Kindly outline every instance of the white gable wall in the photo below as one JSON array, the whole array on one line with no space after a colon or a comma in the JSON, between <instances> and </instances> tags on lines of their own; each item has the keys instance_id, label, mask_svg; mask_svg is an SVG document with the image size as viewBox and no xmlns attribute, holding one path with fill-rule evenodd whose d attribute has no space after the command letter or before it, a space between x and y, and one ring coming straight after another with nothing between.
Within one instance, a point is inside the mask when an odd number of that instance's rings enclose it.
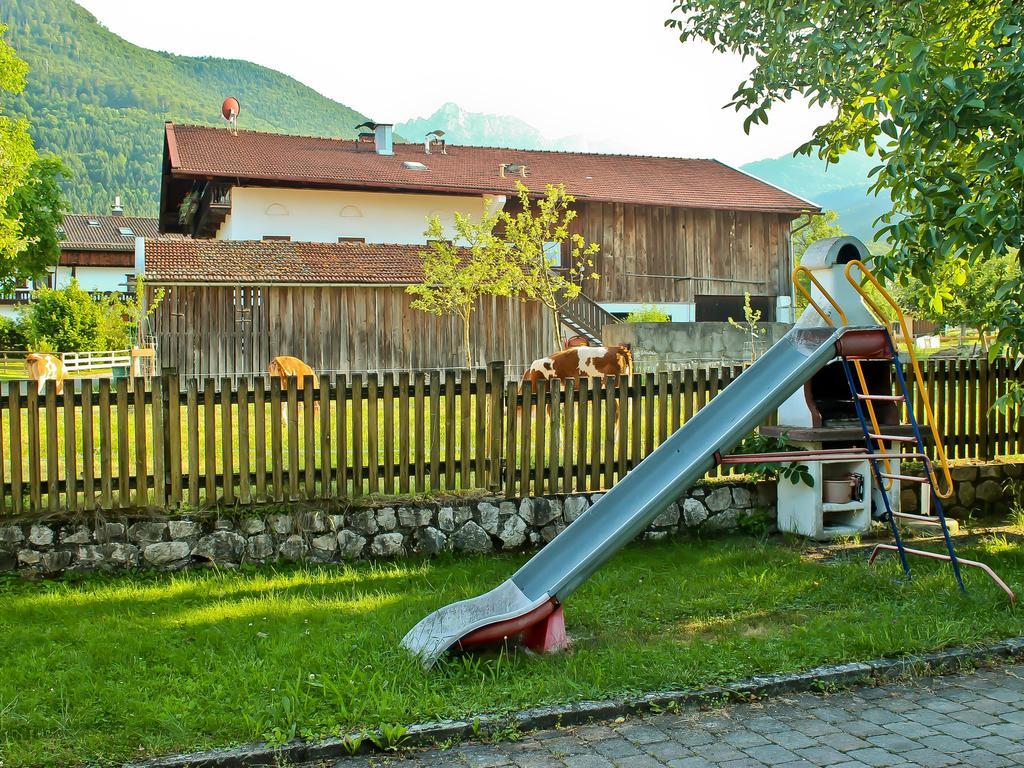
<instances>
[{"instance_id":1,"label":"white gable wall","mask_svg":"<svg viewBox=\"0 0 1024 768\"><path fill-rule=\"evenodd\" d=\"M479 218L483 215L487 198L481 197L327 190L244 187L233 187L232 192L232 210L215 237L227 240L259 240L266 236L290 236L293 241L320 242L337 242L339 237L361 237L370 243L420 244L426 242L423 234L429 216L438 215L450 232L456 211Z\"/></svg>"}]
</instances>

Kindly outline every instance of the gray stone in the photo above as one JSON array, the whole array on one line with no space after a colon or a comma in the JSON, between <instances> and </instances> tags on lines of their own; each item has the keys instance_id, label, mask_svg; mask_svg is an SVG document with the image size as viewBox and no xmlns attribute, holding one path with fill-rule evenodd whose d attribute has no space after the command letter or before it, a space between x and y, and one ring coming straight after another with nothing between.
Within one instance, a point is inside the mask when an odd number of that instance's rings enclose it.
<instances>
[{"instance_id":1,"label":"gray stone","mask_svg":"<svg viewBox=\"0 0 1024 768\"><path fill-rule=\"evenodd\" d=\"M354 532L349 530L341 530L337 535L338 547L342 558L350 559L354 559L361 556L366 543L366 539Z\"/></svg>"},{"instance_id":2,"label":"gray stone","mask_svg":"<svg viewBox=\"0 0 1024 768\"><path fill-rule=\"evenodd\" d=\"M1003 479L1004 474L1002 470L1003 465L999 464L986 464L979 467L979 477L982 479Z\"/></svg>"},{"instance_id":3,"label":"gray stone","mask_svg":"<svg viewBox=\"0 0 1024 768\"><path fill-rule=\"evenodd\" d=\"M602 492L597 494L593 494L590 498L591 505L596 504L604 495Z\"/></svg>"},{"instance_id":4,"label":"gray stone","mask_svg":"<svg viewBox=\"0 0 1024 768\"><path fill-rule=\"evenodd\" d=\"M551 508L553 515L553 520L561 521L563 517L563 502L559 499L548 499L548 502Z\"/></svg>"},{"instance_id":5,"label":"gray stone","mask_svg":"<svg viewBox=\"0 0 1024 768\"><path fill-rule=\"evenodd\" d=\"M336 534L323 534L312 539L311 543L314 550L318 550L325 553L332 553L337 549L338 543Z\"/></svg>"},{"instance_id":6,"label":"gray stone","mask_svg":"<svg viewBox=\"0 0 1024 768\"><path fill-rule=\"evenodd\" d=\"M707 497L706 506L713 513L720 512L729 508L732 503L732 495L729 488L724 487L713 490Z\"/></svg>"},{"instance_id":7,"label":"gray stone","mask_svg":"<svg viewBox=\"0 0 1024 768\"><path fill-rule=\"evenodd\" d=\"M678 524L680 517L680 511L678 505L673 502L651 523L656 527L672 527Z\"/></svg>"},{"instance_id":8,"label":"gray stone","mask_svg":"<svg viewBox=\"0 0 1024 768\"><path fill-rule=\"evenodd\" d=\"M973 484L969 482L963 482L958 484L957 489L957 496L961 504L968 506L972 505L975 501L976 497L976 490Z\"/></svg>"},{"instance_id":9,"label":"gray stone","mask_svg":"<svg viewBox=\"0 0 1024 768\"><path fill-rule=\"evenodd\" d=\"M32 566L37 565L41 562L42 554L35 550L27 549L23 549L18 552L18 561L20 565L27 566Z\"/></svg>"},{"instance_id":10,"label":"gray stone","mask_svg":"<svg viewBox=\"0 0 1024 768\"><path fill-rule=\"evenodd\" d=\"M455 509L455 525L459 526L468 521L473 520L473 512L471 508L467 506L461 506Z\"/></svg>"},{"instance_id":11,"label":"gray stone","mask_svg":"<svg viewBox=\"0 0 1024 768\"><path fill-rule=\"evenodd\" d=\"M571 523L578 519L589 506L589 502L585 496L572 496L565 499L563 505L563 518L566 523Z\"/></svg>"},{"instance_id":12,"label":"gray stone","mask_svg":"<svg viewBox=\"0 0 1024 768\"><path fill-rule=\"evenodd\" d=\"M49 573L57 573L67 568L71 564L73 557L72 552L68 550L52 551L42 553L41 563L43 570Z\"/></svg>"},{"instance_id":13,"label":"gray stone","mask_svg":"<svg viewBox=\"0 0 1024 768\"><path fill-rule=\"evenodd\" d=\"M217 563L230 562L236 563L240 561L245 550L246 542L244 537L233 531L219 530L198 540L193 553L196 557L202 558Z\"/></svg>"},{"instance_id":14,"label":"gray stone","mask_svg":"<svg viewBox=\"0 0 1024 768\"><path fill-rule=\"evenodd\" d=\"M655 541L659 541L667 539L669 535L667 531L646 531L643 537L646 540Z\"/></svg>"},{"instance_id":15,"label":"gray stone","mask_svg":"<svg viewBox=\"0 0 1024 768\"><path fill-rule=\"evenodd\" d=\"M686 498L683 503L683 515L686 527L696 527L702 524L708 517L708 511L700 501L694 498Z\"/></svg>"},{"instance_id":16,"label":"gray stone","mask_svg":"<svg viewBox=\"0 0 1024 768\"><path fill-rule=\"evenodd\" d=\"M514 515L518 515L517 505L511 501L501 501L498 505L501 518L505 518Z\"/></svg>"},{"instance_id":17,"label":"gray stone","mask_svg":"<svg viewBox=\"0 0 1024 768\"><path fill-rule=\"evenodd\" d=\"M286 536L292 533L294 529L293 521L291 515L287 514L275 514L269 516L266 521L272 531L277 534L282 536Z\"/></svg>"},{"instance_id":18,"label":"gray stone","mask_svg":"<svg viewBox=\"0 0 1024 768\"><path fill-rule=\"evenodd\" d=\"M129 540L145 548L148 545L163 541L168 527L166 522L150 521L138 522L129 527L127 533Z\"/></svg>"},{"instance_id":19,"label":"gray stone","mask_svg":"<svg viewBox=\"0 0 1024 768\"><path fill-rule=\"evenodd\" d=\"M532 523L536 527L542 527L553 521L558 516L560 516L562 510L554 507L548 499L540 498L529 500L523 500L520 509L520 515L525 520ZM528 502L533 502L528 506Z\"/></svg>"},{"instance_id":20,"label":"gray stone","mask_svg":"<svg viewBox=\"0 0 1024 768\"><path fill-rule=\"evenodd\" d=\"M994 480L989 479L983 481L977 486L976 493L977 499L984 502L993 503L1003 500L1003 491L1000 483Z\"/></svg>"},{"instance_id":21,"label":"gray stone","mask_svg":"<svg viewBox=\"0 0 1024 768\"><path fill-rule=\"evenodd\" d=\"M488 502L481 502L478 506L480 525L488 534L497 534L499 529L499 519L500 515L498 507Z\"/></svg>"},{"instance_id":22,"label":"gray stone","mask_svg":"<svg viewBox=\"0 0 1024 768\"><path fill-rule=\"evenodd\" d=\"M454 509L450 507L441 507L438 512L438 527L442 532L449 533L455 529L455 516Z\"/></svg>"},{"instance_id":23,"label":"gray stone","mask_svg":"<svg viewBox=\"0 0 1024 768\"><path fill-rule=\"evenodd\" d=\"M525 543L527 534L528 527L525 521L517 515L514 515L505 519L497 535L501 541L503 549L513 549L521 546Z\"/></svg>"},{"instance_id":24,"label":"gray stone","mask_svg":"<svg viewBox=\"0 0 1024 768\"><path fill-rule=\"evenodd\" d=\"M248 538L246 544L246 555L248 559L256 561L264 561L274 556L274 540L272 535L265 533L261 533Z\"/></svg>"},{"instance_id":25,"label":"gray stone","mask_svg":"<svg viewBox=\"0 0 1024 768\"><path fill-rule=\"evenodd\" d=\"M432 521L433 512L430 508L420 507L400 507L397 512L399 523L406 528L419 528L430 525Z\"/></svg>"},{"instance_id":26,"label":"gray stone","mask_svg":"<svg viewBox=\"0 0 1024 768\"><path fill-rule=\"evenodd\" d=\"M553 522L542 528L540 534L542 540L546 543L548 543L558 536L565 528L566 526L559 522Z\"/></svg>"},{"instance_id":27,"label":"gray stone","mask_svg":"<svg viewBox=\"0 0 1024 768\"><path fill-rule=\"evenodd\" d=\"M261 518L244 518L239 523L238 527L240 532L250 536L266 532L266 524Z\"/></svg>"},{"instance_id":28,"label":"gray stone","mask_svg":"<svg viewBox=\"0 0 1024 768\"><path fill-rule=\"evenodd\" d=\"M371 555L379 557L388 557L401 556L405 554L404 537L401 533L386 533L375 536L371 545Z\"/></svg>"},{"instance_id":29,"label":"gray stone","mask_svg":"<svg viewBox=\"0 0 1024 768\"><path fill-rule=\"evenodd\" d=\"M28 540L31 545L39 547L43 547L52 545L55 537L54 532L50 527L39 524L33 524L30 528Z\"/></svg>"},{"instance_id":30,"label":"gray stone","mask_svg":"<svg viewBox=\"0 0 1024 768\"><path fill-rule=\"evenodd\" d=\"M156 566L166 566L183 560L191 555L191 547L188 542L180 541L164 542L152 543L144 547L143 556L146 561Z\"/></svg>"},{"instance_id":31,"label":"gray stone","mask_svg":"<svg viewBox=\"0 0 1024 768\"><path fill-rule=\"evenodd\" d=\"M15 525L0 526L0 543L13 544L18 544L24 541L24 534L20 526Z\"/></svg>"},{"instance_id":32,"label":"gray stone","mask_svg":"<svg viewBox=\"0 0 1024 768\"><path fill-rule=\"evenodd\" d=\"M172 540L189 540L199 536L202 532L202 528L199 523L189 520L174 520L169 522L168 527L169 533Z\"/></svg>"},{"instance_id":33,"label":"gray stone","mask_svg":"<svg viewBox=\"0 0 1024 768\"><path fill-rule=\"evenodd\" d=\"M214 529L220 531L230 531L234 530L234 523L229 519L221 518L214 521Z\"/></svg>"},{"instance_id":34,"label":"gray stone","mask_svg":"<svg viewBox=\"0 0 1024 768\"><path fill-rule=\"evenodd\" d=\"M701 531L728 531L735 530L737 526L737 510L733 509L728 509L711 516L707 519L701 527Z\"/></svg>"},{"instance_id":35,"label":"gray stone","mask_svg":"<svg viewBox=\"0 0 1024 768\"><path fill-rule=\"evenodd\" d=\"M306 532L323 533L328 529L327 518L325 514L320 510L303 512L299 516L299 529Z\"/></svg>"},{"instance_id":36,"label":"gray stone","mask_svg":"<svg viewBox=\"0 0 1024 768\"><path fill-rule=\"evenodd\" d=\"M416 550L427 555L434 555L440 553L446 548L447 538L444 533L433 527L427 526L416 531Z\"/></svg>"},{"instance_id":37,"label":"gray stone","mask_svg":"<svg viewBox=\"0 0 1024 768\"><path fill-rule=\"evenodd\" d=\"M977 466L967 465L963 465L959 466L951 467L951 475L954 481L959 482L968 481L972 481L976 479L978 475L978 470Z\"/></svg>"},{"instance_id":38,"label":"gray stone","mask_svg":"<svg viewBox=\"0 0 1024 768\"><path fill-rule=\"evenodd\" d=\"M96 545L81 545L76 548L75 553L76 566L80 568L94 568L104 561L104 555L100 547Z\"/></svg>"},{"instance_id":39,"label":"gray stone","mask_svg":"<svg viewBox=\"0 0 1024 768\"><path fill-rule=\"evenodd\" d=\"M106 522L96 525L95 536L98 543L108 543L118 541L123 541L126 535L126 529L124 523L112 522Z\"/></svg>"},{"instance_id":40,"label":"gray stone","mask_svg":"<svg viewBox=\"0 0 1024 768\"><path fill-rule=\"evenodd\" d=\"M79 525L72 528L67 528L62 531L60 538L61 544L69 544L76 545L89 544L92 540L92 532L87 526Z\"/></svg>"},{"instance_id":41,"label":"gray stone","mask_svg":"<svg viewBox=\"0 0 1024 768\"><path fill-rule=\"evenodd\" d=\"M378 526L382 529L388 531L393 531L397 525L397 520L395 510L390 507L384 507L376 511L376 521Z\"/></svg>"},{"instance_id":42,"label":"gray stone","mask_svg":"<svg viewBox=\"0 0 1024 768\"><path fill-rule=\"evenodd\" d=\"M377 532L378 528L377 519L373 510L360 510L350 515L349 524L355 531L365 535L371 535Z\"/></svg>"},{"instance_id":43,"label":"gray stone","mask_svg":"<svg viewBox=\"0 0 1024 768\"><path fill-rule=\"evenodd\" d=\"M476 523L471 520L464 523L452 536L452 544L456 549L469 552L487 552L492 550L493 544L488 534Z\"/></svg>"},{"instance_id":44,"label":"gray stone","mask_svg":"<svg viewBox=\"0 0 1024 768\"><path fill-rule=\"evenodd\" d=\"M113 564L122 567L136 567L139 563L139 549L135 545L118 542L103 545L102 550L106 559Z\"/></svg>"},{"instance_id":45,"label":"gray stone","mask_svg":"<svg viewBox=\"0 0 1024 768\"><path fill-rule=\"evenodd\" d=\"M694 498L703 499L707 493L705 488L701 487L695 487L691 489L689 495Z\"/></svg>"},{"instance_id":46,"label":"gray stone","mask_svg":"<svg viewBox=\"0 0 1024 768\"><path fill-rule=\"evenodd\" d=\"M345 515L340 514L329 515L330 525L330 530L337 532L341 530L345 527Z\"/></svg>"},{"instance_id":47,"label":"gray stone","mask_svg":"<svg viewBox=\"0 0 1024 768\"><path fill-rule=\"evenodd\" d=\"M285 539L280 545L279 550L281 557L293 561L300 561L304 559L308 551L308 544L302 535L296 534L292 534Z\"/></svg>"},{"instance_id":48,"label":"gray stone","mask_svg":"<svg viewBox=\"0 0 1024 768\"><path fill-rule=\"evenodd\" d=\"M750 492L747 488L740 486L735 486L731 488L733 502L736 507L744 509L752 507L752 500Z\"/></svg>"}]
</instances>

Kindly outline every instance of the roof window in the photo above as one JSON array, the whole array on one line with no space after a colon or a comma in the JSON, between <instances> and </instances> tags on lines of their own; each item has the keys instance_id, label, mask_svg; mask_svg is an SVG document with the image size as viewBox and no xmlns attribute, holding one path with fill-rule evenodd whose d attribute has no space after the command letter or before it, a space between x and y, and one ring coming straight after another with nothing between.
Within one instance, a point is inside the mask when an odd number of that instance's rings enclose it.
<instances>
[{"instance_id":1,"label":"roof window","mask_svg":"<svg viewBox=\"0 0 1024 768\"><path fill-rule=\"evenodd\" d=\"M424 163L416 161L403 161L403 167L410 170L423 171L429 170L428 168Z\"/></svg>"},{"instance_id":2,"label":"roof window","mask_svg":"<svg viewBox=\"0 0 1024 768\"><path fill-rule=\"evenodd\" d=\"M129 227L119 227L119 233L123 236L129 237L134 235L133 230Z\"/></svg>"},{"instance_id":3,"label":"roof window","mask_svg":"<svg viewBox=\"0 0 1024 768\"><path fill-rule=\"evenodd\" d=\"M100 222L98 220L94 219L89 219L87 222L88 226L94 227L98 227L100 226Z\"/></svg>"}]
</instances>

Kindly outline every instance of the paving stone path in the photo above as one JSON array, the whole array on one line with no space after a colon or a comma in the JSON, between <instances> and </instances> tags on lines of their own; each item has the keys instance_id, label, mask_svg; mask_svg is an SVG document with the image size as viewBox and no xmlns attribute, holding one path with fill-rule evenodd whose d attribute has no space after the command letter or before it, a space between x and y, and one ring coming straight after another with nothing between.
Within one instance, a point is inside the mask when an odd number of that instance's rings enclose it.
<instances>
[{"instance_id":1,"label":"paving stone path","mask_svg":"<svg viewBox=\"0 0 1024 768\"><path fill-rule=\"evenodd\" d=\"M392 757L375 756L350 758L325 764L338 768L359 768L385 765L404 768L497 768L502 765L517 768L710 768L795 768L799 766L827 766L831 768L860 768L864 766L900 766L997 768L1024 764L1024 665L1007 665L966 675L923 679L826 695L793 694L754 704L737 704L710 711L688 711L627 718L621 722L589 725L529 734L518 741L489 744L467 744Z\"/></svg>"}]
</instances>

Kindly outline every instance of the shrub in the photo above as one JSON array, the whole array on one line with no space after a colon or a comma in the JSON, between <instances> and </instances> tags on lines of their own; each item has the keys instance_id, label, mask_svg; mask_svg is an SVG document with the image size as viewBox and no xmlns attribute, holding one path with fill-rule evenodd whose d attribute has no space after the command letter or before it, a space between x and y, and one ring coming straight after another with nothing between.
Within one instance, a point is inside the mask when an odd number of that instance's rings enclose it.
<instances>
[{"instance_id":1,"label":"shrub","mask_svg":"<svg viewBox=\"0 0 1024 768\"><path fill-rule=\"evenodd\" d=\"M625 321L631 323L652 322L667 322L671 321L671 316L654 304L644 305L639 309L630 312Z\"/></svg>"},{"instance_id":2,"label":"shrub","mask_svg":"<svg viewBox=\"0 0 1024 768\"><path fill-rule=\"evenodd\" d=\"M80 288L76 280L72 280L70 285L62 289L43 288L36 291L31 302L23 312L23 322L30 349L37 351L69 352L98 350L103 348L100 332L101 320L99 307L89 294Z\"/></svg>"},{"instance_id":3,"label":"shrub","mask_svg":"<svg viewBox=\"0 0 1024 768\"><path fill-rule=\"evenodd\" d=\"M7 351L12 350L18 351L27 349L28 342L24 330L21 324L9 318L4 317L0 317L0 349Z\"/></svg>"}]
</instances>

